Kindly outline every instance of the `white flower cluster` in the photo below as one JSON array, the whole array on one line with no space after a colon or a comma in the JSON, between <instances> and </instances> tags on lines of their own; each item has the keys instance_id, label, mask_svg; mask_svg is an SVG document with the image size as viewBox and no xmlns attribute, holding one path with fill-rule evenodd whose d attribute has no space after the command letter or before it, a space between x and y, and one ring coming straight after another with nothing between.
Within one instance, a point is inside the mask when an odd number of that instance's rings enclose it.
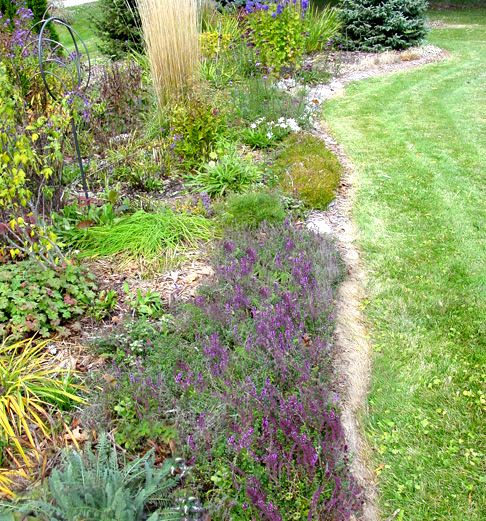
<instances>
[{"instance_id":1,"label":"white flower cluster","mask_svg":"<svg viewBox=\"0 0 486 521\"><path fill-rule=\"evenodd\" d=\"M283 117L279 118L277 122L273 121L266 121L266 117L261 117L254 122L250 126L251 129L255 129L261 126L266 125L268 131L266 135L268 139L274 138L274 134L271 129L279 131L279 129L292 131L297 132L301 131L301 128L298 123L294 118L289 118L287 119Z\"/></svg>"}]
</instances>

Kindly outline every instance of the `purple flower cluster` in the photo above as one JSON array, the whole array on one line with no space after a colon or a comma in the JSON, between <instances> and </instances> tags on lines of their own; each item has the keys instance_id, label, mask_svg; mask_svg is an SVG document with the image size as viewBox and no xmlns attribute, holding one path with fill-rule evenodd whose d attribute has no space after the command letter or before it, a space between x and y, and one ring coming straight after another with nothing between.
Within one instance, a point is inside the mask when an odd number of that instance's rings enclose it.
<instances>
[{"instance_id":1,"label":"purple flower cluster","mask_svg":"<svg viewBox=\"0 0 486 521\"><path fill-rule=\"evenodd\" d=\"M246 513L261 519L280 520L283 513L289 514L299 498L290 494L287 501L282 500L280 491L299 489L299 495L308 499L306 514L309 519L328 519L331 512L338 519L347 520L360 506L360 492L348 470L347 451L334 397L328 390L330 382L330 344L334 314L333 294L328 277L318 273L316 262L328 262L336 278L338 271L329 244L323 245L322 239L298 230L287 223L277 227L263 226L255 233L236 233L223 242L212 295L197 297L195 304L214 331L207 339L200 339L205 358L202 378L207 385L206 392L211 393L225 412L226 443L230 456L235 483L234 509L241 509L241 494L245 493ZM197 428L190 435L193 455L203 451L204 457L217 457L219 439L206 428L200 433ZM194 378L192 367L181 379L181 383Z\"/></svg>"},{"instance_id":2,"label":"purple flower cluster","mask_svg":"<svg viewBox=\"0 0 486 521\"><path fill-rule=\"evenodd\" d=\"M309 0L265 0L261 1L255 0L248 0L246 4L245 9L247 13L252 13L259 10L268 11L271 5L276 5L276 10L270 15L275 18L283 13L285 7L289 5L293 6L298 5L304 13L309 7Z\"/></svg>"},{"instance_id":3,"label":"purple flower cluster","mask_svg":"<svg viewBox=\"0 0 486 521\"><path fill-rule=\"evenodd\" d=\"M33 14L30 9L23 7L18 7L15 16L12 20L6 17L0 13L0 53L10 60L16 58L19 54L25 57L32 55L33 50L27 48L27 44L33 40L33 37L28 39L29 30L32 24Z\"/></svg>"},{"instance_id":4,"label":"purple flower cluster","mask_svg":"<svg viewBox=\"0 0 486 521\"><path fill-rule=\"evenodd\" d=\"M215 278L187 308L179 326L180 336L174 341L172 354L166 346L163 353L152 356L150 364L158 359L157 372L164 372L174 390L170 400L178 415L177 426L181 441L185 441L185 457L194 459L194 483L212 502L211 508L219 508L231 513L226 516L250 521L256 519L279 521L299 516L303 519L345 521L358 512L362 503L360 490L350 473L346 444L336 405L336 394L331 392L332 372L330 361L335 307L335 286L341 274L331 242L286 223L274 226L264 225L252 232L240 231L230 233L222 243L216 256ZM226 478L224 493L220 493L212 478L223 467ZM128 385L146 385L146 375L130 377L127 370ZM172 364L167 361L167 353L174 358Z\"/></svg>"}]
</instances>

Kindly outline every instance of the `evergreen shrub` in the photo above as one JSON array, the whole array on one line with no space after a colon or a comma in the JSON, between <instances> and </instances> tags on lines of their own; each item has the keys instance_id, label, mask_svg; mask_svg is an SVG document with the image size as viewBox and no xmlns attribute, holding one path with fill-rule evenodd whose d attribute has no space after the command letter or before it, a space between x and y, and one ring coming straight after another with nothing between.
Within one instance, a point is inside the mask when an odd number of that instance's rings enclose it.
<instances>
[{"instance_id":1,"label":"evergreen shrub","mask_svg":"<svg viewBox=\"0 0 486 521\"><path fill-rule=\"evenodd\" d=\"M100 0L99 5L98 14L92 18L96 32L101 40L99 47L103 53L118 59L121 58L130 51L143 52L143 42L141 28L141 22L139 13L137 0Z\"/></svg>"},{"instance_id":2,"label":"evergreen shrub","mask_svg":"<svg viewBox=\"0 0 486 521\"><path fill-rule=\"evenodd\" d=\"M349 50L356 50L380 52L386 50L394 50L405 49L421 43L427 33L425 14L428 4L427 0L342 0L341 16L343 23L343 46Z\"/></svg>"}]
</instances>

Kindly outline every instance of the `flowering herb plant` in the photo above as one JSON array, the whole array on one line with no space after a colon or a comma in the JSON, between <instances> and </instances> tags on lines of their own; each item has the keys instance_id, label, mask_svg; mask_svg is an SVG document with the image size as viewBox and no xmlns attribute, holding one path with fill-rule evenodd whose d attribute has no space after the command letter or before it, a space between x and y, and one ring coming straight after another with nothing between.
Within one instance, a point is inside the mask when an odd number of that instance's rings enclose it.
<instances>
[{"instance_id":1,"label":"flowering herb plant","mask_svg":"<svg viewBox=\"0 0 486 521\"><path fill-rule=\"evenodd\" d=\"M292 132L300 132L301 128L294 118L286 118L282 117L275 121L267 121L265 117L260 117L247 128L243 129L241 135L245 144L255 148L267 148L272 146L279 142Z\"/></svg>"},{"instance_id":2,"label":"flowering herb plant","mask_svg":"<svg viewBox=\"0 0 486 521\"><path fill-rule=\"evenodd\" d=\"M285 519L346 520L358 512L361 504L360 491L349 471L349 462L338 410L338 397L330 390L332 373L330 365L335 308L334 303L336 287L341 275L340 263L331 242L286 222L275 226L264 224L253 231L230 232L218 248L214 259L215 277L191 304L182 306L175 314L170 332L148 338L149 354L126 367L121 356L112 374L126 402L130 404L140 422L151 417L176 426L180 449L193 468L186 485L196 489L215 519L263 519L278 521Z\"/></svg>"}]
</instances>

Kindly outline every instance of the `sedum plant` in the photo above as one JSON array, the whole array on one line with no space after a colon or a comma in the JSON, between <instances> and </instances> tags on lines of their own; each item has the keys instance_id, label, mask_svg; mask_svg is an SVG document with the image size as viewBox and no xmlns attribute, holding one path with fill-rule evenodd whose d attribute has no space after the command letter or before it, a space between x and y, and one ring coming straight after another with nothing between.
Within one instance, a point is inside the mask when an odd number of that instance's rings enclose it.
<instances>
[{"instance_id":1,"label":"sedum plant","mask_svg":"<svg viewBox=\"0 0 486 521\"><path fill-rule=\"evenodd\" d=\"M152 451L130 462L124 461L120 464L116 449L108 440L105 434L101 434L96 453L91 452L90 447L83 453L73 450L64 453L60 468L54 469L49 480L50 500L29 500L18 509L21 513L34 511L41 520L58 521L134 521L158 521L169 517L174 518L172 513L162 516L155 512L148 516L148 504L157 504L162 507L170 506L169 493L177 484L181 474L176 475L174 471L180 466L173 460L167 459L160 468L154 466L154 456Z\"/></svg>"},{"instance_id":2,"label":"sedum plant","mask_svg":"<svg viewBox=\"0 0 486 521\"><path fill-rule=\"evenodd\" d=\"M279 180L280 187L285 195L297 198L304 202L305 206L312 209L325 209L333 200L341 178L342 168L336 156L326 148L318 137L310 135L292 135L285 142L285 147L277 159L276 166L282 168L282 173Z\"/></svg>"}]
</instances>

